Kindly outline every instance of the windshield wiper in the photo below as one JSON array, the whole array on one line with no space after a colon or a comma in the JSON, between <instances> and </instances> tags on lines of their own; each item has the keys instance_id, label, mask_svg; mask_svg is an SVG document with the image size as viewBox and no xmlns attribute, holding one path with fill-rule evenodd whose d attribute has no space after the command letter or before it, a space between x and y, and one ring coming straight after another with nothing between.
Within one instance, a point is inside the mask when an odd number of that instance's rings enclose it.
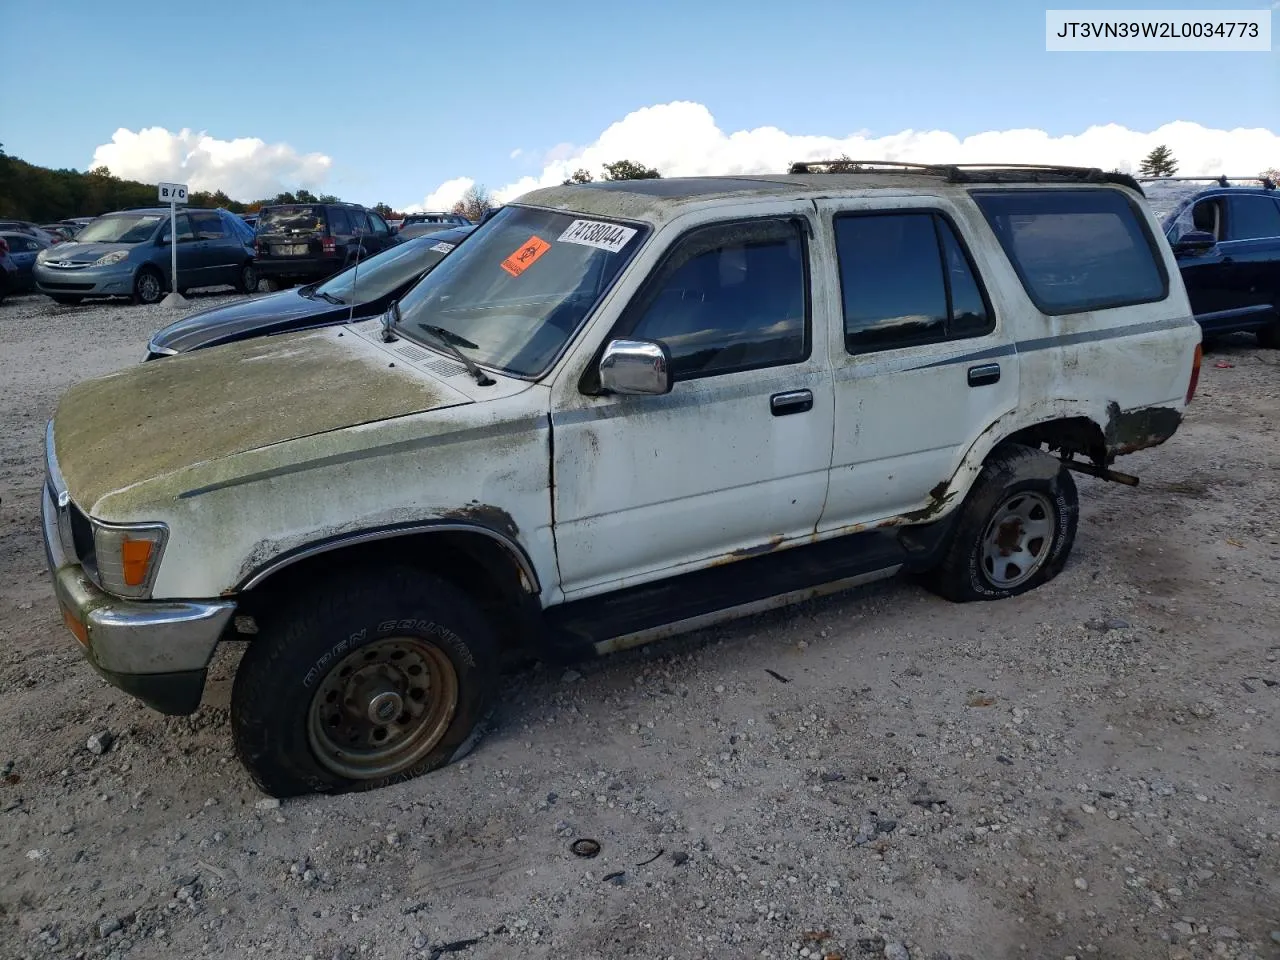
<instances>
[{"instance_id":1,"label":"windshield wiper","mask_svg":"<svg viewBox=\"0 0 1280 960\"><path fill-rule=\"evenodd\" d=\"M345 301L324 291L315 290L314 293L322 299L332 304L339 305L346 305Z\"/></svg>"},{"instance_id":2,"label":"windshield wiper","mask_svg":"<svg viewBox=\"0 0 1280 960\"><path fill-rule=\"evenodd\" d=\"M492 385L496 382L491 378L476 364L460 350L459 345L475 349L477 345L466 339L442 327L434 325L416 324L417 328L427 334L453 356L463 363L479 385L484 386Z\"/></svg>"}]
</instances>

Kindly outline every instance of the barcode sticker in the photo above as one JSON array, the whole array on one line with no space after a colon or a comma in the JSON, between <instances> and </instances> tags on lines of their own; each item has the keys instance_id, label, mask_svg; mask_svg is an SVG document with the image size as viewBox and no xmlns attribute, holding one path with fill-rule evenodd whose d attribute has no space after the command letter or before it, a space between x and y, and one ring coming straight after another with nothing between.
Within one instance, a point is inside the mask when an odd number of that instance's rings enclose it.
<instances>
[{"instance_id":1,"label":"barcode sticker","mask_svg":"<svg viewBox=\"0 0 1280 960\"><path fill-rule=\"evenodd\" d=\"M606 222L583 220L575 220L559 237L559 241L595 247L613 253L619 252L636 233L636 229Z\"/></svg>"}]
</instances>

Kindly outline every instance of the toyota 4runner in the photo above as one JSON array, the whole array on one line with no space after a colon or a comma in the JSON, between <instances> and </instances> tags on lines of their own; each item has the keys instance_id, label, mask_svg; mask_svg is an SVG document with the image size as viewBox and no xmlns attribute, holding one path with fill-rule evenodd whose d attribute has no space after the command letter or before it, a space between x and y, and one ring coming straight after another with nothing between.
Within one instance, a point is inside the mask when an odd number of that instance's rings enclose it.
<instances>
[{"instance_id":1,"label":"toyota 4runner","mask_svg":"<svg viewBox=\"0 0 1280 960\"><path fill-rule=\"evenodd\" d=\"M519 649L546 658L610 652L675 632L910 571L951 601L993 600L1033 590L1063 569L1077 531L1078 498L1071 471L1137 483L1112 469L1115 457L1168 440L1196 388L1201 339L1170 249L1133 179L1090 169L886 165L798 164L786 175L611 182L540 189L505 207L379 319L194 352L77 385L63 397L48 429L44 532L63 619L105 679L167 714L195 711L218 643L247 640L231 694L237 752L259 786L275 795L369 787L426 773L468 750L495 695L500 656Z\"/></svg>"}]
</instances>

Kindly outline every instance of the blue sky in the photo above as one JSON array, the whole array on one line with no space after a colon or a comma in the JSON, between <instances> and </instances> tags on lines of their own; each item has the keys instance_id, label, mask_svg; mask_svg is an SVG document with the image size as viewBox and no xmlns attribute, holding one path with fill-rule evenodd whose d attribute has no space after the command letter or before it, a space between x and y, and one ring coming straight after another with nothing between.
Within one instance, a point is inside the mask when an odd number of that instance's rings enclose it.
<instances>
[{"instance_id":1,"label":"blue sky","mask_svg":"<svg viewBox=\"0 0 1280 960\"><path fill-rule=\"evenodd\" d=\"M352 2L269 0L189 4L128 0L117 4L64 0L7 3L0 52L10 80L0 97L0 138L7 152L41 164L85 168L118 128L204 131L221 141L249 136L333 159L324 187L351 199L408 204L452 178L467 177L495 187L543 172L548 152L561 143L585 147L634 109L680 100L704 104L724 132L774 125L791 135L890 135L906 130L944 130L961 137L986 131L1033 127L1055 137L1109 122L1143 132L1180 119L1219 130L1259 126L1280 133L1280 45L1270 53L1069 54L1044 52L1044 5L1004 0L982 3L729 2L652 0L644 4ZM1199 9L1269 5L1199 1ZM166 51L165 33L180 41L177 54ZM40 78L30 85L12 82L23 75Z\"/></svg>"}]
</instances>

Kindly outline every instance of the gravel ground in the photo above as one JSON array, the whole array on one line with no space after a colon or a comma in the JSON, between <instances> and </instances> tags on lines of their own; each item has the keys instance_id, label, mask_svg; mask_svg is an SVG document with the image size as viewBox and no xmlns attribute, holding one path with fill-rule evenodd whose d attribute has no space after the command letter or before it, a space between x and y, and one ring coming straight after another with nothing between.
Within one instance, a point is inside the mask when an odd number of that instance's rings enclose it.
<instances>
[{"instance_id":1,"label":"gravel ground","mask_svg":"<svg viewBox=\"0 0 1280 960\"><path fill-rule=\"evenodd\" d=\"M493 730L467 762L377 793L276 803L255 792L233 756L226 713L236 651L219 656L202 710L191 718L164 719L109 688L91 672L60 623L47 580L37 524L43 426L59 394L74 381L140 361L147 335L173 314L120 304L63 308L26 296L0 309L0 957L149 958L184 956L355 958L639 957L908 958L1266 958L1280 955L1280 456L1280 358L1245 339L1210 353L1189 420L1170 443L1124 461L1144 482L1135 489L1082 479L1083 517L1073 560L1054 583L1018 600L956 607L899 580L564 670L531 668L507 678ZM569 845L583 836L601 844L595 859L576 858Z\"/></svg>"}]
</instances>

